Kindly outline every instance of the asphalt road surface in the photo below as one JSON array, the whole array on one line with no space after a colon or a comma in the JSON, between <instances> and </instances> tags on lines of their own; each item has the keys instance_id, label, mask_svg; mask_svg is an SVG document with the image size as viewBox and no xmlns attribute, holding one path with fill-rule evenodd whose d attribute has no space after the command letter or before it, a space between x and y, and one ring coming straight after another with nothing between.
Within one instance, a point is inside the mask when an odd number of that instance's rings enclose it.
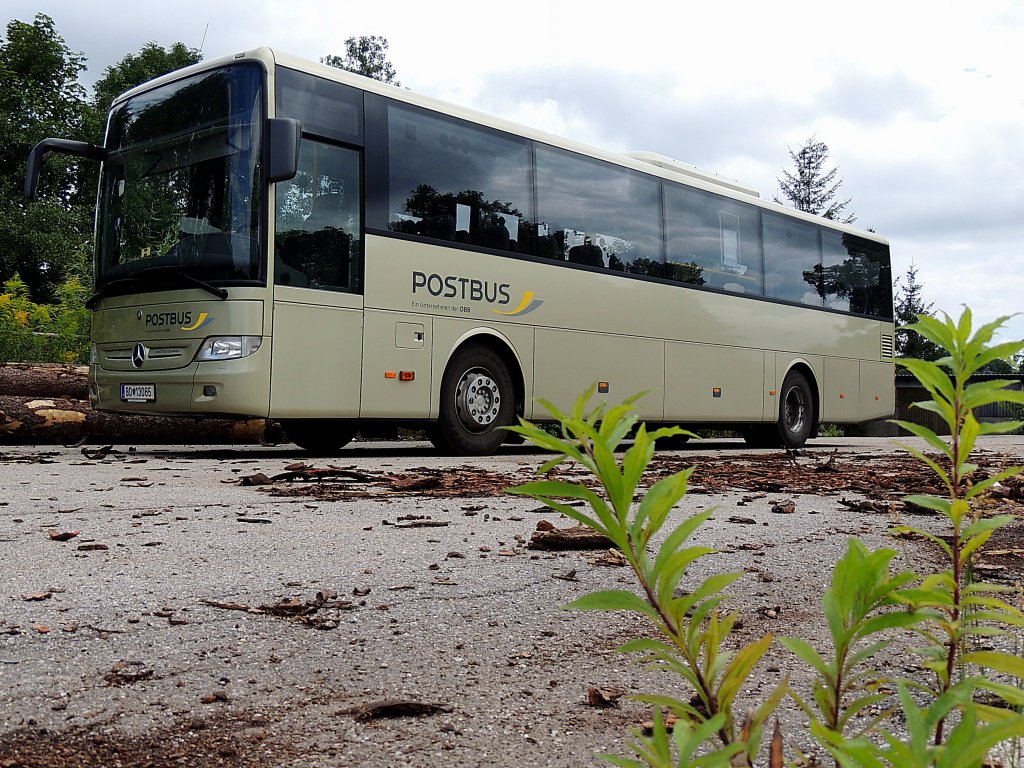
<instances>
[{"instance_id":1,"label":"asphalt road surface","mask_svg":"<svg viewBox=\"0 0 1024 768\"><path fill-rule=\"evenodd\" d=\"M111 766L598 766L597 752L626 755L629 732L651 716L648 707L627 697L647 691L684 695L674 677L644 669L613 649L647 630L637 616L566 612L561 605L599 588L633 588L632 575L602 548L553 552L528 546L540 520L566 528L571 522L501 489L530 479L547 456L523 447L485 459L439 458L421 444L357 443L332 460L311 460L292 447L116 446L112 448L0 447L0 768L52 765ZM727 601L744 619L734 642L749 642L766 633L796 634L821 644L820 596L849 536L899 550L898 566L928 569L937 555L922 543L890 536L899 514L891 502L917 482L891 440L821 440L795 458L726 440L659 456L657 470L666 473L698 462L694 490L673 514L681 516L714 506L714 517L697 533L697 541L720 550L693 568L689 580L717 571L743 571ZM756 703L788 673L799 686L807 674L777 643L756 672L745 696ZM1021 438L994 438L981 444L992 461L1024 453ZM802 717L786 713L790 744L801 743ZM853 509L850 504L873 496L876 508Z\"/></svg>"}]
</instances>

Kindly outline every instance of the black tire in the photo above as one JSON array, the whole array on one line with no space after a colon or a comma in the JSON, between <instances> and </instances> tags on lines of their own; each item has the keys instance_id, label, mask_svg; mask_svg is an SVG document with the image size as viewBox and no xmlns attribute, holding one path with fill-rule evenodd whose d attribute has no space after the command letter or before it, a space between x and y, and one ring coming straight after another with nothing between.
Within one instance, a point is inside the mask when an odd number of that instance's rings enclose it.
<instances>
[{"instance_id":1,"label":"black tire","mask_svg":"<svg viewBox=\"0 0 1024 768\"><path fill-rule=\"evenodd\" d=\"M798 371L792 370L786 376L783 383L779 405L779 414L777 431L784 447L791 448L798 448L804 445L814 430L816 418L813 393L810 385L805 376Z\"/></svg>"},{"instance_id":2,"label":"black tire","mask_svg":"<svg viewBox=\"0 0 1024 768\"><path fill-rule=\"evenodd\" d=\"M335 454L355 437L358 427L354 421L331 419L295 419L291 420L282 420L281 424L289 440L315 456L329 456Z\"/></svg>"},{"instance_id":3,"label":"black tire","mask_svg":"<svg viewBox=\"0 0 1024 768\"><path fill-rule=\"evenodd\" d=\"M503 359L489 347L473 344L459 350L450 361L441 383L439 413L436 430L427 430L434 444L457 455L490 455L510 436L503 427L515 423L516 403L515 390L509 370Z\"/></svg>"}]
</instances>

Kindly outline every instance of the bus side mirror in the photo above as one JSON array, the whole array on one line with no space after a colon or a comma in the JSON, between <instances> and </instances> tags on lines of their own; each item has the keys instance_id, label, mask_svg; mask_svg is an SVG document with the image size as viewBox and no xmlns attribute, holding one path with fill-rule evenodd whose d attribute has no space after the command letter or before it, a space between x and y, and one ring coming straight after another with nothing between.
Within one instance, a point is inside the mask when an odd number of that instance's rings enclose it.
<instances>
[{"instance_id":1,"label":"bus side mirror","mask_svg":"<svg viewBox=\"0 0 1024 768\"><path fill-rule=\"evenodd\" d=\"M269 118L266 123L265 135L267 179L271 183L284 181L294 178L297 172L299 151L302 129L300 121L289 118Z\"/></svg>"},{"instance_id":2,"label":"bus side mirror","mask_svg":"<svg viewBox=\"0 0 1024 768\"><path fill-rule=\"evenodd\" d=\"M41 141L32 149L27 164L24 185L24 196L29 199L35 199L37 194L40 176L43 164L47 155L55 151L60 153L80 156L99 161L105 160L107 156L106 149L86 142L52 138L46 138Z\"/></svg>"}]
</instances>

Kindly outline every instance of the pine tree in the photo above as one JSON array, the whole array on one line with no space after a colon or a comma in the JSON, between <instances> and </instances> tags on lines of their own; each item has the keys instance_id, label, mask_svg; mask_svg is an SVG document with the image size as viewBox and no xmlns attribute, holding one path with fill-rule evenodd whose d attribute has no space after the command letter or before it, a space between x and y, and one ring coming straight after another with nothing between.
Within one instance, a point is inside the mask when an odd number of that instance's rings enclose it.
<instances>
[{"instance_id":1,"label":"pine tree","mask_svg":"<svg viewBox=\"0 0 1024 768\"><path fill-rule=\"evenodd\" d=\"M900 278L895 281L895 297L894 308L896 329L895 336L896 357L934 361L944 356L943 350L935 344L919 334L905 328L918 320L918 315L932 315L933 303L926 303L922 297L923 286L917 279L917 266L912 264L908 267L905 279L905 285L901 285Z\"/></svg>"},{"instance_id":2,"label":"pine tree","mask_svg":"<svg viewBox=\"0 0 1024 768\"><path fill-rule=\"evenodd\" d=\"M856 219L856 215L850 214L843 217L843 213L851 201L847 199L842 201L834 199L843 181L837 179L838 167L822 172L828 159L829 149L825 142L816 141L812 135L796 153L790 149L789 154L795 165L795 174L783 169L784 178L779 179L780 189L785 198L799 210L807 212L847 224L853 223ZM776 196L773 200L778 203L785 203Z\"/></svg>"}]
</instances>

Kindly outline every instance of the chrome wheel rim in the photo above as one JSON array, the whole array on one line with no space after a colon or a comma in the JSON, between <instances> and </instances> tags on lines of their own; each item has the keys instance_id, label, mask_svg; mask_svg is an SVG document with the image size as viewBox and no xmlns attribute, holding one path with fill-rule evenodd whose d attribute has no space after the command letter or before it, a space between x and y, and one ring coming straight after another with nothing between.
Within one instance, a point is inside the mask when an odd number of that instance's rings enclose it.
<instances>
[{"instance_id":1,"label":"chrome wheel rim","mask_svg":"<svg viewBox=\"0 0 1024 768\"><path fill-rule=\"evenodd\" d=\"M796 434L801 432L804 428L807 417L807 403L804 391L799 387L795 386L790 388L786 394L784 406L784 419L786 427L790 432Z\"/></svg>"},{"instance_id":2,"label":"chrome wheel rim","mask_svg":"<svg viewBox=\"0 0 1024 768\"><path fill-rule=\"evenodd\" d=\"M470 370L463 375L458 384L456 391L456 412L461 423L469 430L479 432L490 428L497 420L501 403L501 394L498 386L492 377L486 371Z\"/></svg>"}]
</instances>

